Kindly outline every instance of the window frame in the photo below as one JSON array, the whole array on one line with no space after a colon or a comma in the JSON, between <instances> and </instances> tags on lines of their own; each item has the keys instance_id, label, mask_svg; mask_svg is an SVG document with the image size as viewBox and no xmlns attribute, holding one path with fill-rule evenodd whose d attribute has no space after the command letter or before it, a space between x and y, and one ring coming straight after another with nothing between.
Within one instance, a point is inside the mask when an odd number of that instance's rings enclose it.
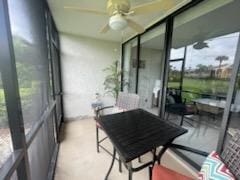
<instances>
[{"instance_id":1,"label":"window frame","mask_svg":"<svg viewBox=\"0 0 240 180\"><path fill-rule=\"evenodd\" d=\"M0 179L10 179L15 171L17 176L18 180L26 180L31 179L29 160L28 150L30 146L40 131L40 129L44 127L44 123L48 122L54 114L54 111L56 107L56 101L53 101L53 103L49 104L47 109L41 116L40 120L36 122L30 132L25 136L24 124L21 105L17 71L14 53L13 44L10 21L9 17L8 4L8 0L0 0L0 39L1 43L0 54L0 62L2 77L2 82L5 95L6 107L8 116L9 128L11 133L12 141L13 151L11 155L6 161L0 169ZM45 17L46 32L48 27L49 26L53 26L55 31L55 37L52 37L52 34L47 34L44 38L55 39L56 46L59 48L59 39L57 30L49 9L46 1L42 1L44 8L45 12L49 14L49 18ZM51 158L51 163L49 161L48 178L53 178L57 156L59 145L57 142ZM59 76L60 82L58 82L61 90L62 90L60 56L59 51L57 51L59 64L57 68L59 68ZM60 93L61 99L60 106L63 107L62 97L62 93ZM62 113L60 122L62 123L64 118ZM48 60L52 62L52 58L51 54ZM53 87L55 82L52 82ZM50 95L55 96L55 93ZM59 132L56 130L58 136ZM45 49L49 49L49 47ZM55 127L57 128L57 124Z\"/></svg>"},{"instance_id":2,"label":"window frame","mask_svg":"<svg viewBox=\"0 0 240 180\"><path fill-rule=\"evenodd\" d=\"M140 39L142 35L146 34L148 31L152 30L162 24L166 23L166 31L165 38L164 53L163 78L163 85L160 96L160 107L159 116L164 119L165 109L166 95L169 75L168 71L170 63L174 61L178 61L178 59L175 59L171 60L170 56L172 41L174 21L175 17L198 5L202 2L204 2L207 0L196 0L190 2L178 10L146 29L146 31L141 34L132 37L123 43L122 44L122 57L121 62L123 65L124 61L124 46L129 42L135 38L137 37ZM238 75L238 71L240 68L240 51L235 57L233 65L235 67L231 76L230 84L227 96L226 103L226 107L224 110L224 112L219 135L217 150L220 154L223 150L224 143L230 117L230 110L233 96ZM199 169L199 165L198 165L181 153L180 151L176 150L175 152L197 169ZM183 64L185 64L186 52L186 47L183 59ZM180 88L182 88L183 81L183 77L184 75L182 74L181 84ZM137 49L140 50L140 47ZM136 60L139 62L139 59ZM240 43L240 39L239 37L239 41ZM137 45L140 46L140 44ZM240 47L237 48L240 49Z\"/></svg>"}]
</instances>

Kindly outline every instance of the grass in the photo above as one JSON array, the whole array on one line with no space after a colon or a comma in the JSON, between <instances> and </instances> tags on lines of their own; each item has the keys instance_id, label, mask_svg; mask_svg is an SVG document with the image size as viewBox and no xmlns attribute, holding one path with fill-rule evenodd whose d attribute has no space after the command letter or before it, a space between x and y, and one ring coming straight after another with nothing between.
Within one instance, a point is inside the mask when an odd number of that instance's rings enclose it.
<instances>
[{"instance_id":1,"label":"grass","mask_svg":"<svg viewBox=\"0 0 240 180\"><path fill-rule=\"evenodd\" d=\"M199 98L202 96L197 94L193 94L196 93L203 94L213 95L220 96L226 96L228 89L229 83L230 82L226 80L200 79L184 78L183 83L183 90L185 91L189 91L194 92L194 93L187 93L183 93L183 97L187 99L189 101L192 99ZM181 83L175 82L169 82L168 87L175 88L179 88L179 84Z\"/></svg>"}]
</instances>

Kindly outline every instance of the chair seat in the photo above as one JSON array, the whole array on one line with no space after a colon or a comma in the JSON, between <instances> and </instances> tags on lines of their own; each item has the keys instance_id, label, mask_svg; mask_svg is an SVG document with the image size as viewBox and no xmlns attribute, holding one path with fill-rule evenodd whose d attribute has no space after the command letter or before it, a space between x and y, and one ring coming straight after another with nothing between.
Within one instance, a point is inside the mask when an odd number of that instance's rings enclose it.
<instances>
[{"instance_id":1,"label":"chair seat","mask_svg":"<svg viewBox=\"0 0 240 180\"><path fill-rule=\"evenodd\" d=\"M155 165L153 168L152 176L152 180L193 180L193 178L188 177L179 173L169 169L163 166L159 165Z\"/></svg>"},{"instance_id":2,"label":"chair seat","mask_svg":"<svg viewBox=\"0 0 240 180\"><path fill-rule=\"evenodd\" d=\"M119 113L126 111L127 110L122 108L115 106L114 107L107 109L104 110L103 115L107 115Z\"/></svg>"},{"instance_id":3,"label":"chair seat","mask_svg":"<svg viewBox=\"0 0 240 180\"><path fill-rule=\"evenodd\" d=\"M166 111L173 114L182 115L190 115L195 114L195 110L196 111L194 107L190 105L182 104L171 104L167 106L166 107Z\"/></svg>"}]
</instances>

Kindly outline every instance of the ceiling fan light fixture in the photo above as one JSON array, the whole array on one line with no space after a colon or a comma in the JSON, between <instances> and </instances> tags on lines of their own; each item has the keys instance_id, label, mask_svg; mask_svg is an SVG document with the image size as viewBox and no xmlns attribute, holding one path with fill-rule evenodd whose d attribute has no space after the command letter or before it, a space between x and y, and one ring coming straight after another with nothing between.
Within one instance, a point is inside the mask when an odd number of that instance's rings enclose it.
<instances>
[{"instance_id":1,"label":"ceiling fan light fixture","mask_svg":"<svg viewBox=\"0 0 240 180\"><path fill-rule=\"evenodd\" d=\"M118 14L115 15L111 17L110 16L109 25L111 28L111 29L119 31L124 29L128 26L128 22L127 21L122 15Z\"/></svg>"}]
</instances>

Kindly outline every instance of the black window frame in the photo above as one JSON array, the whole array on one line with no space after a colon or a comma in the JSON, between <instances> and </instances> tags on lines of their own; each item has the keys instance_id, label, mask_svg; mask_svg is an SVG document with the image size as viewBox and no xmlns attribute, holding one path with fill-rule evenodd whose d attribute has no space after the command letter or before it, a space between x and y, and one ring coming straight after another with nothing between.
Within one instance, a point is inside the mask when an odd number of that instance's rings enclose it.
<instances>
[{"instance_id":1,"label":"black window frame","mask_svg":"<svg viewBox=\"0 0 240 180\"><path fill-rule=\"evenodd\" d=\"M142 35L155 28L162 24L166 23L165 45L164 48L164 64L162 74L163 72L163 85L160 96L160 105L159 116L164 119L165 111L165 105L168 81L169 72L168 71L170 62L177 61L181 60L179 59L171 59L170 56L171 48L174 22L174 18L188 10L198 5L202 2L204 2L207 0L195 0L190 2L178 10L146 29L146 31L142 33L132 37L123 43L122 44L122 53L124 53L124 46L133 39L137 37L140 39ZM235 58L233 66L235 67L231 76L230 84L227 96L226 105L226 109L225 107L219 135L217 148L217 152L220 153L223 151L223 148L229 121L230 119L230 110L233 96L234 96L235 85L237 80L238 72L238 71L240 67L240 53L239 53L237 58ZM177 150L173 150L175 152L194 167L195 168L199 170L200 166ZM184 75L182 74L180 85L180 88L182 88L183 81L183 77ZM122 54L122 56L121 63L124 64L124 57L123 59L124 54ZM182 60L184 65L185 62L185 58L184 56ZM140 48L136 48L139 50L137 51L140 51ZM137 60L139 63L139 56ZM185 57L186 55L186 51L184 55ZM139 55L141 53L140 52L138 52ZM138 83L136 86L138 87Z\"/></svg>"}]
</instances>

